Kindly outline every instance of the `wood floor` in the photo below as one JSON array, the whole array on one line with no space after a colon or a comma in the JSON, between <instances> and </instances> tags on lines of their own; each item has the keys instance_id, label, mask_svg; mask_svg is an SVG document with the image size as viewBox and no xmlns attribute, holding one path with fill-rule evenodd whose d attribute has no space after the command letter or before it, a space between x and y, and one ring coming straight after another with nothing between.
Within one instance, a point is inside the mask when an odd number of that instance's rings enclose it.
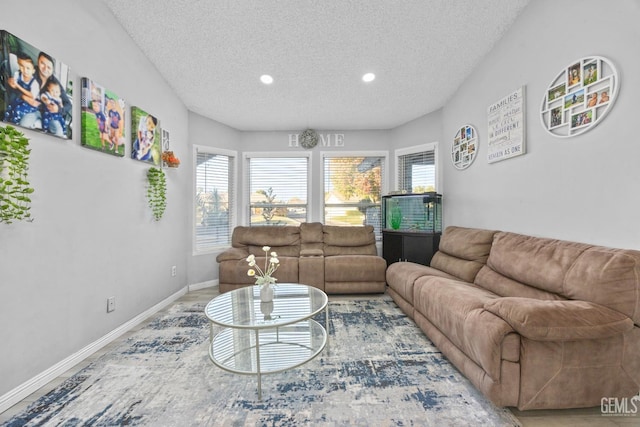
<instances>
[{"instance_id":1,"label":"wood floor","mask_svg":"<svg viewBox=\"0 0 640 427\"><path fill-rule=\"evenodd\" d=\"M640 427L640 413L633 416L603 416L599 407L579 409L559 410L521 411L512 408L512 411L524 427L600 427L631 426ZM128 338L137 330L144 327L151 319L150 318L91 356L12 407L0 414L0 424L5 423L14 415L22 411L33 402L52 390L68 378L117 345ZM213 287L187 293L176 302L206 303L219 293L217 289ZM345 297L334 297L330 296L330 300Z\"/></svg>"}]
</instances>

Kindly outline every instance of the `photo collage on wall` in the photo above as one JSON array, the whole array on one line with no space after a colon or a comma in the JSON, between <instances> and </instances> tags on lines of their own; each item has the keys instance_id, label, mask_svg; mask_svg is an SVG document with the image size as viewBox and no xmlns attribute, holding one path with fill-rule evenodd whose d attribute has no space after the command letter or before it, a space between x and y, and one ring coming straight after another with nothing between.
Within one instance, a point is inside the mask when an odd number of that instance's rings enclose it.
<instances>
[{"instance_id":1,"label":"photo collage on wall","mask_svg":"<svg viewBox=\"0 0 640 427\"><path fill-rule=\"evenodd\" d=\"M454 138L452 149L452 160L454 167L460 170L465 169L470 166L475 158L478 148L478 142L477 133L474 127L469 125L465 125L458 130Z\"/></svg>"},{"instance_id":2,"label":"photo collage on wall","mask_svg":"<svg viewBox=\"0 0 640 427\"><path fill-rule=\"evenodd\" d=\"M65 139L72 139L73 87L69 67L46 52L37 48L8 32L0 29L0 119L9 124L41 132Z\"/></svg>"},{"instance_id":3,"label":"photo collage on wall","mask_svg":"<svg viewBox=\"0 0 640 427\"><path fill-rule=\"evenodd\" d=\"M67 139L72 139L73 115L73 83L69 67L44 51L33 46L5 30L0 30L0 120L9 124ZM124 157L126 149L126 102L115 93L87 77L83 77L81 81L80 118L81 136L80 141L82 146L114 156ZM167 152L172 162L163 164L163 151L169 150L169 132L161 128L158 118L137 107L131 107L131 158L157 166L178 167L179 161L172 152Z\"/></svg>"},{"instance_id":4,"label":"photo collage on wall","mask_svg":"<svg viewBox=\"0 0 640 427\"><path fill-rule=\"evenodd\" d=\"M560 72L550 85L543 98L541 109L541 119L544 128L553 135L559 137L568 137L580 134L594 127L608 113L615 99L619 82L616 70L610 61L601 57L586 57L572 63Z\"/></svg>"}]
</instances>

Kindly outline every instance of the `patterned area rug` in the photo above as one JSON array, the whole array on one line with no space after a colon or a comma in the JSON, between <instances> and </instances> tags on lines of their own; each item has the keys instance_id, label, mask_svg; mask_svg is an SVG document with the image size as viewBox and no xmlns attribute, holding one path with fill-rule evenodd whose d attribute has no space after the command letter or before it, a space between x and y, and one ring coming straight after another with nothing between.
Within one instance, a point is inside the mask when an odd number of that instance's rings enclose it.
<instances>
[{"instance_id":1,"label":"patterned area rug","mask_svg":"<svg viewBox=\"0 0 640 427\"><path fill-rule=\"evenodd\" d=\"M518 420L508 410L496 407L483 397L440 353L413 322L402 313L387 295L368 299L330 301L330 348L305 365L283 372L262 376L263 401L257 400L256 377L229 373L214 366L208 358L209 327L201 304L176 304L170 309L157 315L147 326L33 404L6 424L12 426L107 426L133 425L156 426L452 426L519 426ZM316 319L324 325L324 315Z\"/></svg>"}]
</instances>

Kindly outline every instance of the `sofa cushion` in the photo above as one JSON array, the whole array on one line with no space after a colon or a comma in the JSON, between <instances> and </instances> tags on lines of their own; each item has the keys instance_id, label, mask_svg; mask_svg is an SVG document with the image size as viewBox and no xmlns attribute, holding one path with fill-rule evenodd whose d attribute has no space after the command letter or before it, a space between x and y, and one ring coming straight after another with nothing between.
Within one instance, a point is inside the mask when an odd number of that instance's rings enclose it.
<instances>
[{"instance_id":1,"label":"sofa cushion","mask_svg":"<svg viewBox=\"0 0 640 427\"><path fill-rule=\"evenodd\" d=\"M475 285L460 281L433 276L419 278L414 284L414 309L418 318L418 313L427 319L459 349L491 376L496 381L500 380L501 361L504 357L503 352L510 359L517 360L519 344L518 337L513 334L514 329L502 319L484 309L486 303L499 297ZM508 335L512 339L506 339Z\"/></svg>"},{"instance_id":2,"label":"sofa cushion","mask_svg":"<svg viewBox=\"0 0 640 427\"><path fill-rule=\"evenodd\" d=\"M323 237L324 239L323 231L323 227L322 223L316 222L310 223L300 223L300 235L302 243L323 243Z\"/></svg>"},{"instance_id":3,"label":"sofa cushion","mask_svg":"<svg viewBox=\"0 0 640 427\"><path fill-rule=\"evenodd\" d=\"M323 247L324 248L323 238L324 238L322 223L317 222L311 223L301 223L300 226L301 250L301 256L317 256L324 255ZM314 255L310 255L311 251L313 251Z\"/></svg>"},{"instance_id":4,"label":"sofa cushion","mask_svg":"<svg viewBox=\"0 0 640 427\"><path fill-rule=\"evenodd\" d=\"M558 240L535 237L506 232L499 232L495 235L490 255L487 261L487 266L504 276L527 285L562 295L564 278L567 272L579 256L588 249L589 245L571 242L563 242Z\"/></svg>"},{"instance_id":5,"label":"sofa cushion","mask_svg":"<svg viewBox=\"0 0 640 427\"><path fill-rule=\"evenodd\" d=\"M371 225L356 227L327 226L323 226L324 240L324 250L325 256L342 255L377 255L374 231Z\"/></svg>"},{"instance_id":6,"label":"sofa cushion","mask_svg":"<svg viewBox=\"0 0 640 427\"><path fill-rule=\"evenodd\" d=\"M411 262L395 262L388 266L386 270L386 281L389 287L413 306L413 298L414 282L419 278L423 276L437 276L455 279L455 277L437 269L427 266Z\"/></svg>"},{"instance_id":7,"label":"sofa cushion","mask_svg":"<svg viewBox=\"0 0 640 427\"><path fill-rule=\"evenodd\" d=\"M630 318L621 313L600 305L585 301L544 301L535 299L514 297L507 297L485 302L484 308L505 320L521 335L532 340L545 341L567 341L605 338L623 333L633 328L633 323Z\"/></svg>"},{"instance_id":8,"label":"sofa cushion","mask_svg":"<svg viewBox=\"0 0 640 427\"><path fill-rule=\"evenodd\" d=\"M336 255L338 256L325 257L325 282L380 282L385 283L385 278L386 262L383 258L375 256L349 255Z\"/></svg>"},{"instance_id":9,"label":"sofa cushion","mask_svg":"<svg viewBox=\"0 0 640 427\"><path fill-rule=\"evenodd\" d=\"M495 236L487 263L487 267L505 277L522 284L556 294L568 299L590 301L611 308L624 314L640 325L640 251L608 248L580 243L528 236L505 232L499 232ZM508 296L526 296L509 292ZM483 286L484 284L476 280L476 284Z\"/></svg>"},{"instance_id":10,"label":"sofa cushion","mask_svg":"<svg viewBox=\"0 0 640 427\"><path fill-rule=\"evenodd\" d=\"M440 240L439 247L430 264L431 266L468 282L473 282L476 275L485 263L489 255L494 235L496 231L450 226L445 229L445 230Z\"/></svg>"},{"instance_id":11,"label":"sofa cushion","mask_svg":"<svg viewBox=\"0 0 640 427\"><path fill-rule=\"evenodd\" d=\"M500 296L507 297L518 297L533 298L543 300L567 300L563 296L521 283L517 281L504 276L485 265L478 273L474 281L475 284Z\"/></svg>"},{"instance_id":12,"label":"sofa cushion","mask_svg":"<svg viewBox=\"0 0 640 427\"><path fill-rule=\"evenodd\" d=\"M280 256L298 257L300 250L300 227L296 226L254 226L250 227L238 226L234 228L232 235L232 246L236 248L241 247L247 247L249 252L257 256L264 256L263 246L268 246Z\"/></svg>"},{"instance_id":13,"label":"sofa cushion","mask_svg":"<svg viewBox=\"0 0 640 427\"><path fill-rule=\"evenodd\" d=\"M248 276L247 272L249 268L248 264L245 258L237 260L227 260L219 264L219 277L224 278L222 283L231 284L255 284L256 278ZM295 257L285 257L279 256L279 267L273 275L278 281L278 283L297 283L299 276L299 258ZM264 269L265 257L256 257L256 263Z\"/></svg>"},{"instance_id":14,"label":"sofa cushion","mask_svg":"<svg viewBox=\"0 0 640 427\"><path fill-rule=\"evenodd\" d=\"M235 260L239 260L246 259L249 255L248 248L230 248L217 255L216 260L219 263L224 261Z\"/></svg>"},{"instance_id":15,"label":"sofa cushion","mask_svg":"<svg viewBox=\"0 0 640 427\"><path fill-rule=\"evenodd\" d=\"M625 314L633 320L635 324L640 325L640 251L608 248L599 246L594 246L583 252L566 275L562 293L571 299L591 301L608 307Z\"/></svg>"}]
</instances>

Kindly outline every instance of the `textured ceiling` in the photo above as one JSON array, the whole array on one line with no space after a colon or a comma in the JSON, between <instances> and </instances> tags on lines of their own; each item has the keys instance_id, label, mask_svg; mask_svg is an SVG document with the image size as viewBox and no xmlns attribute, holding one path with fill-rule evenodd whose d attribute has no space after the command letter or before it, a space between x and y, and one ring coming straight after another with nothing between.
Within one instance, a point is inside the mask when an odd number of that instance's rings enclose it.
<instances>
[{"instance_id":1,"label":"textured ceiling","mask_svg":"<svg viewBox=\"0 0 640 427\"><path fill-rule=\"evenodd\" d=\"M441 108L480 61L505 33L530 0L134 0L103 0L135 42L174 89L189 110L241 130L290 130L312 128L328 130L389 129ZM265 73L274 76L275 82L267 87L258 78ZM371 83L362 83L361 76L371 71L378 77Z\"/></svg>"}]
</instances>

